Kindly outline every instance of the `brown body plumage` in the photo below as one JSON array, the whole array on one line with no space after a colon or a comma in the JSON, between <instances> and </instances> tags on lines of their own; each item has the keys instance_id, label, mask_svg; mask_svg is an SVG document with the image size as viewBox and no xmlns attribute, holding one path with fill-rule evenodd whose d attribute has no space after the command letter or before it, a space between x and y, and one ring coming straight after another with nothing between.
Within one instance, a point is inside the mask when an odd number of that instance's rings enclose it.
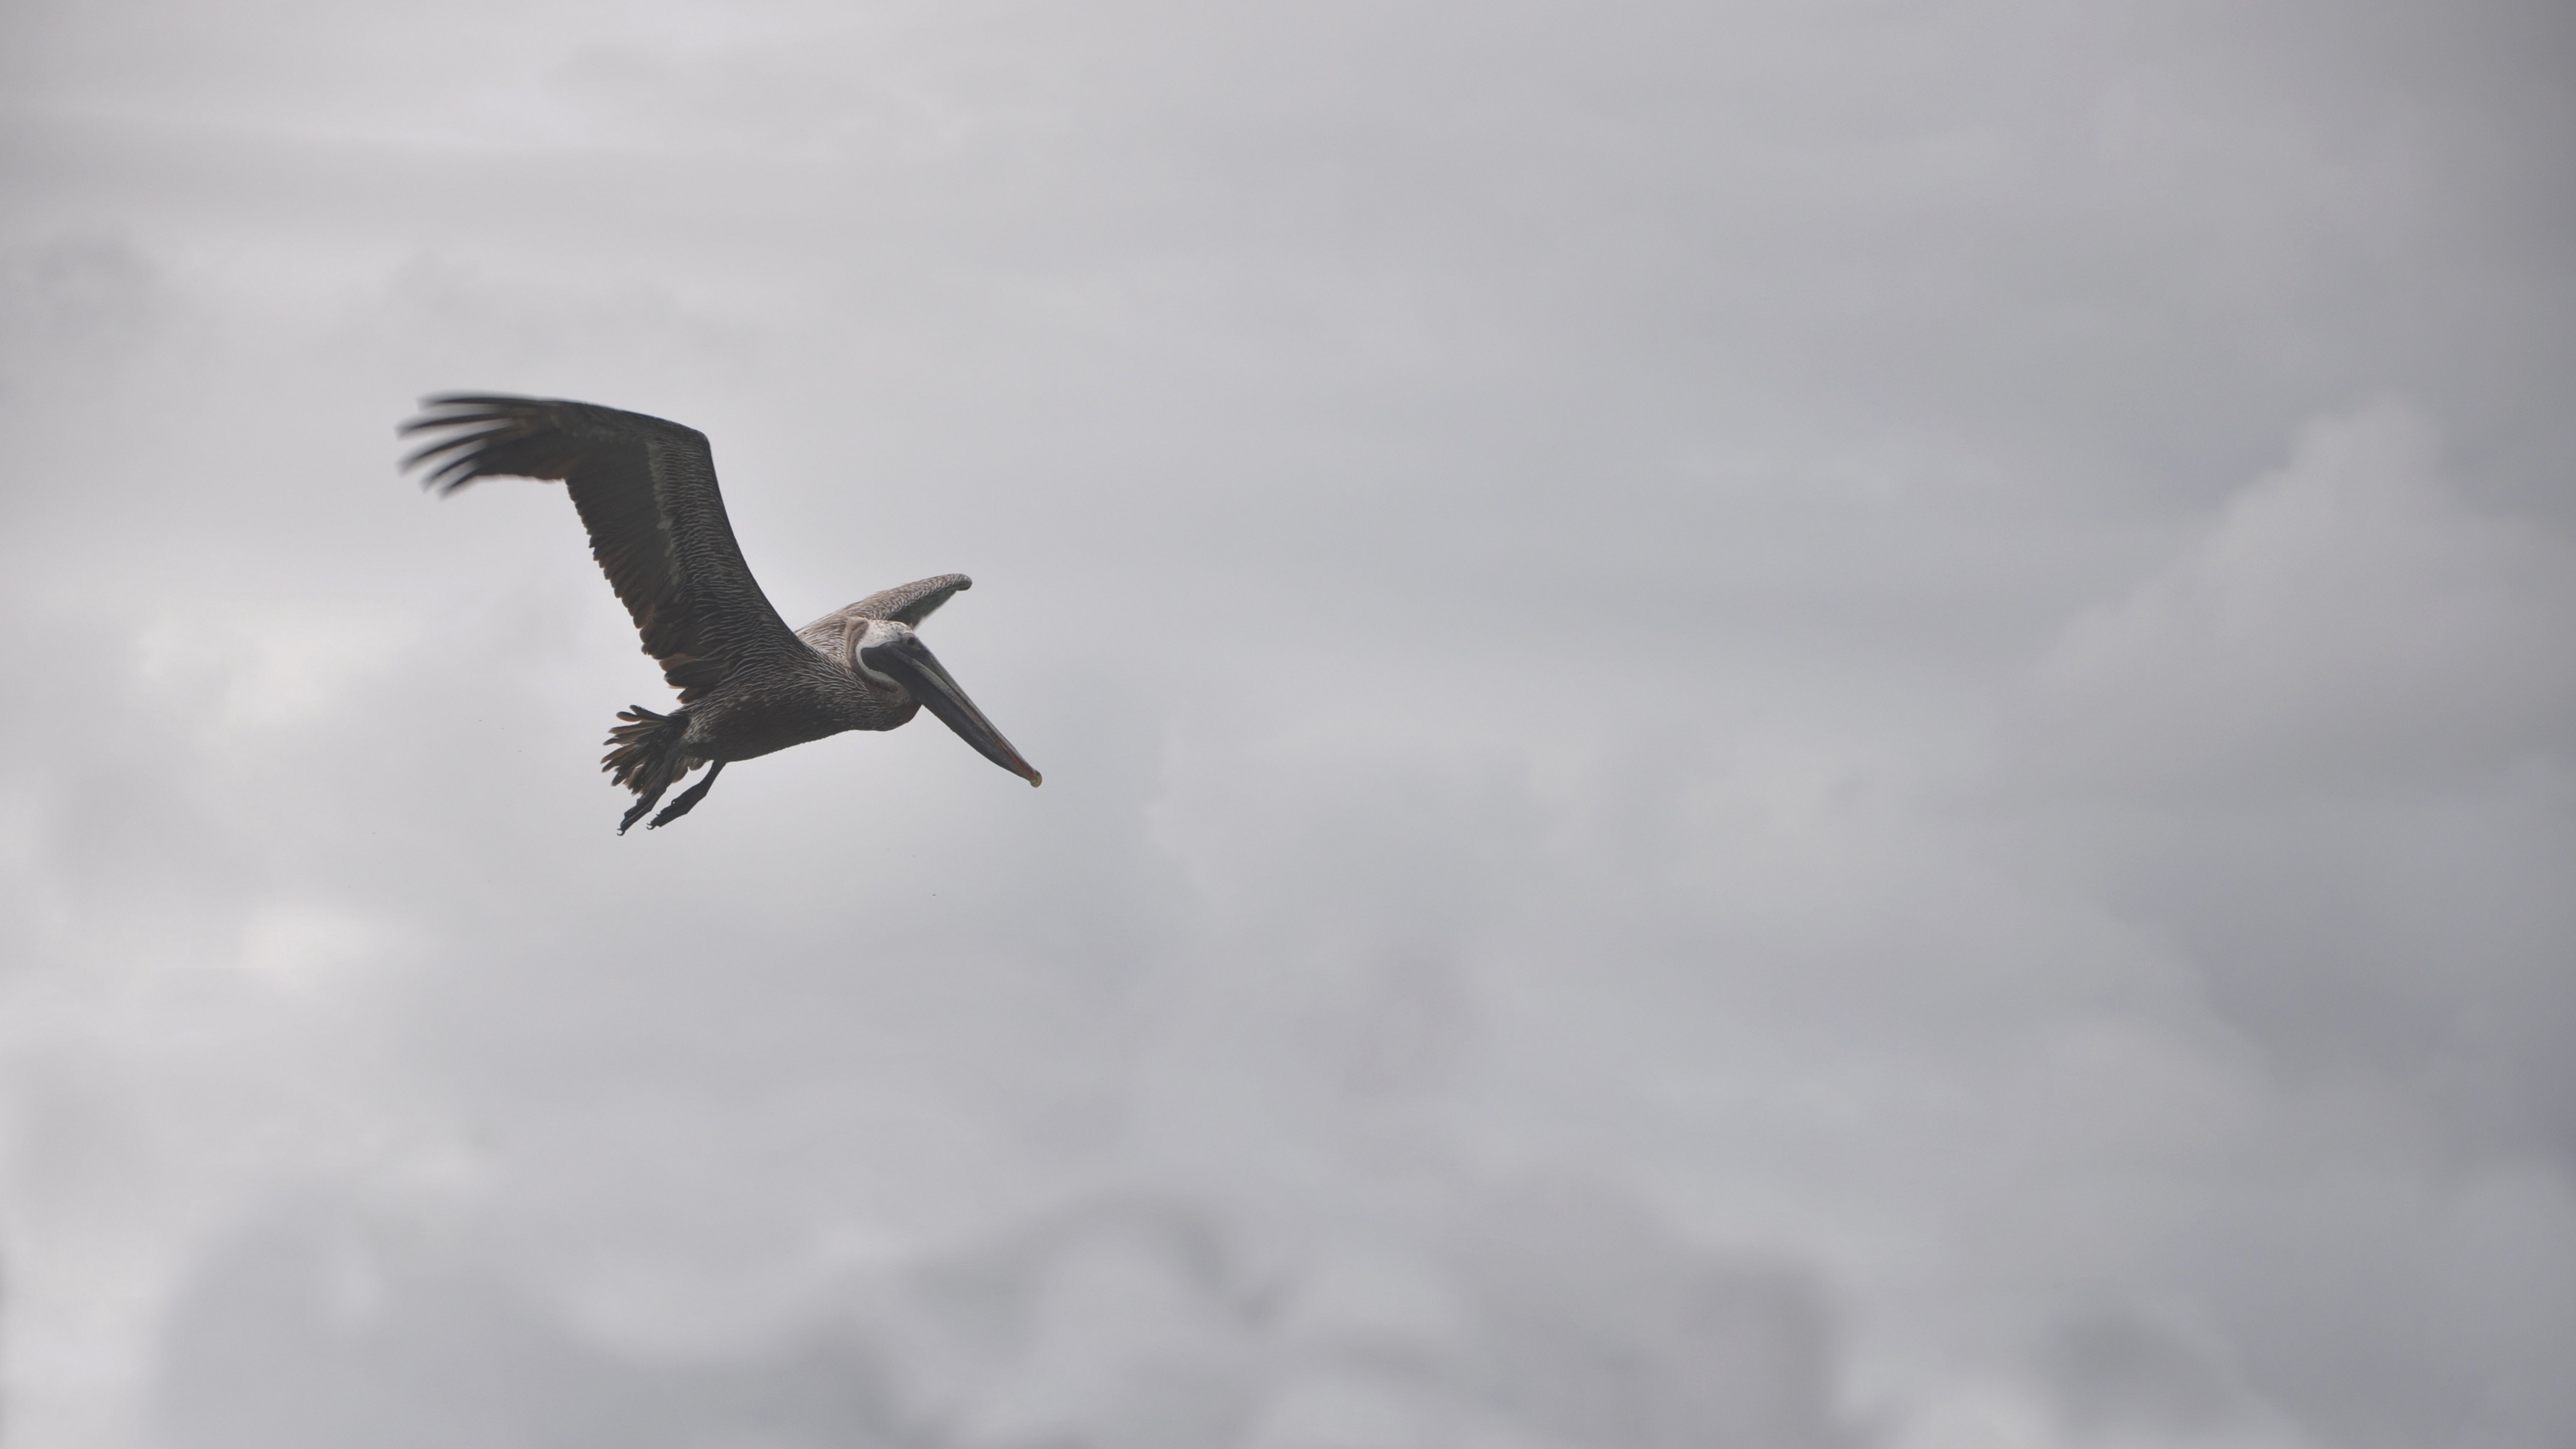
<instances>
[{"instance_id":1,"label":"brown body plumage","mask_svg":"<svg viewBox=\"0 0 2576 1449\"><path fill-rule=\"evenodd\" d=\"M649 822L656 828L686 813L703 798L724 765L849 730L885 730L901 726L925 705L987 758L1036 784L1041 778L983 716L911 630L971 580L955 573L879 592L791 632L746 567L726 516L707 440L695 430L654 417L570 401L459 394L431 397L401 431L434 435L403 462L426 467L424 485L443 495L487 476L564 481L591 539L595 557L681 701L668 715L636 706L619 714L602 767L639 797L618 828L629 829L680 778L703 763L709 773Z\"/></svg>"}]
</instances>

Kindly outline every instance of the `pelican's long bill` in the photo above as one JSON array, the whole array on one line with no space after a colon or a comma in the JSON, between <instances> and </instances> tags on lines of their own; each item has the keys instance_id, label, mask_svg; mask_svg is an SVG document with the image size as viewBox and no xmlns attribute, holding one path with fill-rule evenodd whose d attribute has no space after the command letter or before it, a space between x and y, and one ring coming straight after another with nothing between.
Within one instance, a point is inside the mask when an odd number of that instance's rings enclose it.
<instances>
[{"instance_id":1,"label":"pelican's long bill","mask_svg":"<svg viewBox=\"0 0 2576 1449\"><path fill-rule=\"evenodd\" d=\"M1042 777L989 721L918 638L907 634L887 643L867 646L859 651L864 666L899 681L911 695L987 759L1039 786Z\"/></svg>"}]
</instances>

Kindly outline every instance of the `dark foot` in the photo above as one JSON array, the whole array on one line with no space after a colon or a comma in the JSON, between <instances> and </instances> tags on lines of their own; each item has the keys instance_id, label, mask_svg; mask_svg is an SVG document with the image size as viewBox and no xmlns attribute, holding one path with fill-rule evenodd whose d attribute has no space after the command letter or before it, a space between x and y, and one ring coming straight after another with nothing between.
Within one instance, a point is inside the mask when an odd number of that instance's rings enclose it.
<instances>
[{"instance_id":1,"label":"dark foot","mask_svg":"<svg viewBox=\"0 0 2576 1449\"><path fill-rule=\"evenodd\" d=\"M663 791L657 790L641 797L635 805L625 813L618 827L618 833L622 836L643 816L651 810Z\"/></svg>"},{"instance_id":2,"label":"dark foot","mask_svg":"<svg viewBox=\"0 0 2576 1449\"><path fill-rule=\"evenodd\" d=\"M710 765L705 776L695 785L681 795L667 808L653 818L647 828L658 828L688 813L705 796L724 766L723 760ZM634 814L639 814L652 803L648 801L638 806Z\"/></svg>"}]
</instances>

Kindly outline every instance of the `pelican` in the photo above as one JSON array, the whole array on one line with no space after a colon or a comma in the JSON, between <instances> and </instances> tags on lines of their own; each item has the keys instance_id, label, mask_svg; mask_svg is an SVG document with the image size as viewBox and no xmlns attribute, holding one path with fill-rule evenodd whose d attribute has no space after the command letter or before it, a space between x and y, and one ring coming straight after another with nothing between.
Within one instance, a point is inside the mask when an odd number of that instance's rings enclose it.
<instances>
[{"instance_id":1,"label":"pelican","mask_svg":"<svg viewBox=\"0 0 2576 1449\"><path fill-rule=\"evenodd\" d=\"M745 564L724 509L707 439L696 430L659 418L578 402L503 395L445 394L428 397L400 433L431 435L401 466L425 468L422 486L444 497L481 478L510 476L564 482L592 542L593 553L681 705L666 715L636 705L618 714L601 768L638 797L618 826L622 836L679 780L703 764L707 774L651 819L648 829L670 824L701 802L725 765L850 730L894 730L926 707L984 757L1037 786L1042 777L986 718L914 632L929 615L972 582L963 573L936 576L878 592L790 632Z\"/></svg>"}]
</instances>

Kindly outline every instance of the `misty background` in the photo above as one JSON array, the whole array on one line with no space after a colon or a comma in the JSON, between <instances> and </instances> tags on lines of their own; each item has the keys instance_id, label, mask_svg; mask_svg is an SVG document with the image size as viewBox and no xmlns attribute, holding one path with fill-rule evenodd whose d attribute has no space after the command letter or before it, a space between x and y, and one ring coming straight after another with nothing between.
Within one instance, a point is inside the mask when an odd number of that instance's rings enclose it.
<instances>
[{"instance_id":1,"label":"misty background","mask_svg":"<svg viewBox=\"0 0 2576 1449\"><path fill-rule=\"evenodd\" d=\"M421 1446L1410 1449L2556 1446L2576 1432L2576 230L2576 16L2554 3L736 4L20 3L0 12L0 479L0 1441L15 1449ZM428 391L562 395L676 418L709 434L745 553L791 626L913 577L974 574L924 637L1048 781L1034 793L930 721L746 763L683 822L620 839L598 743L619 707L668 701L557 487L498 480L435 503L395 476L393 425Z\"/></svg>"}]
</instances>

